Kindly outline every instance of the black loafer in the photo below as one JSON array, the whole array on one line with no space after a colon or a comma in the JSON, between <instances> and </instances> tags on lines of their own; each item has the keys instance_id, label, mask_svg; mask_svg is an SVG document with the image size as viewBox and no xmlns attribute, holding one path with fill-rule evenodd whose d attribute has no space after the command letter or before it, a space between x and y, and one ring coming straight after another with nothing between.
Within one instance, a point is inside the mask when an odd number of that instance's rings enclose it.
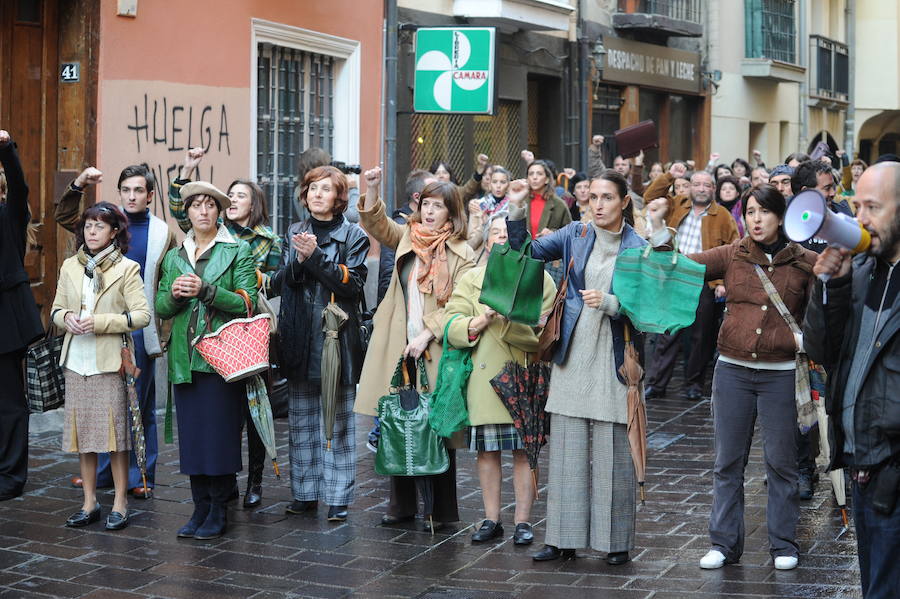
<instances>
[{"instance_id":1,"label":"black loafer","mask_svg":"<svg viewBox=\"0 0 900 599\"><path fill-rule=\"evenodd\" d=\"M514 545L530 545L533 541L533 533L531 525L523 522L516 525L515 531L513 537Z\"/></svg>"},{"instance_id":2,"label":"black loafer","mask_svg":"<svg viewBox=\"0 0 900 599\"><path fill-rule=\"evenodd\" d=\"M666 394L666 388L660 388L649 385L645 387L645 399L650 399L663 398Z\"/></svg>"},{"instance_id":3,"label":"black loafer","mask_svg":"<svg viewBox=\"0 0 900 599\"><path fill-rule=\"evenodd\" d=\"M230 502L235 500L240 497L239 488L236 480L234 486L230 493L226 499L226 502Z\"/></svg>"},{"instance_id":4,"label":"black loafer","mask_svg":"<svg viewBox=\"0 0 900 599\"><path fill-rule=\"evenodd\" d=\"M630 557L629 552L617 552L609 553L606 558L606 562L610 565L616 566L617 565L622 565L630 561Z\"/></svg>"},{"instance_id":5,"label":"black loafer","mask_svg":"<svg viewBox=\"0 0 900 599\"><path fill-rule=\"evenodd\" d=\"M318 505L318 501L304 501L294 500L285 510L286 514L295 514L295 515L317 510Z\"/></svg>"},{"instance_id":6,"label":"black loafer","mask_svg":"<svg viewBox=\"0 0 900 599\"><path fill-rule=\"evenodd\" d=\"M575 558L575 549L560 549L557 547L550 545L544 545L543 548L532 556L533 561L552 561L560 558L567 559L571 559Z\"/></svg>"},{"instance_id":7,"label":"black loafer","mask_svg":"<svg viewBox=\"0 0 900 599\"><path fill-rule=\"evenodd\" d=\"M381 525L389 526L394 525L405 522L414 521L414 515L406 516L395 516L388 514L384 514L381 519Z\"/></svg>"},{"instance_id":8,"label":"black loafer","mask_svg":"<svg viewBox=\"0 0 900 599\"><path fill-rule=\"evenodd\" d=\"M106 527L105 525L106 530L120 530L125 528L128 523L128 516L117 511L113 511L107 516Z\"/></svg>"},{"instance_id":9,"label":"black loafer","mask_svg":"<svg viewBox=\"0 0 900 599\"><path fill-rule=\"evenodd\" d=\"M243 507L248 508L252 508L258 506L261 502L261 497L262 493L261 489L261 485L252 485L254 486L249 486L243 500Z\"/></svg>"},{"instance_id":10,"label":"black loafer","mask_svg":"<svg viewBox=\"0 0 900 599\"><path fill-rule=\"evenodd\" d=\"M687 400L696 401L702 399L703 395L700 389L695 387L690 387L683 392L683 398Z\"/></svg>"},{"instance_id":11,"label":"black loafer","mask_svg":"<svg viewBox=\"0 0 900 599\"><path fill-rule=\"evenodd\" d=\"M448 527L447 523L431 519L424 519L422 526L422 531L431 533L439 531L444 529Z\"/></svg>"},{"instance_id":12,"label":"black loafer","mask_svg":"<svg viewBox=\"0 0 900 599\"><path fill-rule=\"evenodd\" d=\"M492 540L498 537L502 537L504 533L501 523L486 519L482 523L481 527L472 535L471 540L474 543L480 543Z\"/></svg>"},{"instance_id":13,"label":"black loafer","mask_svg":"<svg viewBox=\"0 0 900 599\"><path fill-rule=\"evenodd\" d=\"M80 510L68 518L65 524L66 527L77 528L83 527L95 522L99 521L101 514L101 510L99 502L91 512L85 512L84 510Z\"/></svg>"},{"instance_id":14,"label":"black loafer","mask_svg":"<svg viewBox=\"0 0 900 599\"><path fill-rule=\"evenodd\" d=\"M331 522L343 522L347 520L348 514L347 505L343 505L341 506L329 506L329 512L328 510L327 520Z\"/></svg>"}]
</instances>

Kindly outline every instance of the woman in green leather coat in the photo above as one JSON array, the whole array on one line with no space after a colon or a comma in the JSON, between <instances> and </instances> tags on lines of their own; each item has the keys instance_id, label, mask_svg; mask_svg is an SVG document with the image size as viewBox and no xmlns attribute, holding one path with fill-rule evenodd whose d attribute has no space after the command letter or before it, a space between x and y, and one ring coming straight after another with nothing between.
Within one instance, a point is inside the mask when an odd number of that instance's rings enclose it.
<instances>
[{"instance_id":1,"label":"woman in green leather coat","mask_svg":"<svg viewBox=\"0 0 900 599\"><path fill-rule=\"evenodd\" d=\"M194 182L182 187L181 191L192 226L182 244L167 253L162 266L162 275L156 298L156 310L159 318L172 320L172 332L168 350L169 379L172 384L179 435L180 471L190 477L194 511L190 521L178 531L178 536L208 539L223 535L226 524L226 502L236 483L236 473L241 470L241 429L246 398L243 382L227 383L193 348L193 339L199 334L216 329L230 320L246 315L245 300L236 292L241 289L249 295L251 304L255 304L257 294L255 265L249 245L231 234L225 226L216 224L222 209L230 204L228 197L210 183Z\"/></svg>"}]
</instances>

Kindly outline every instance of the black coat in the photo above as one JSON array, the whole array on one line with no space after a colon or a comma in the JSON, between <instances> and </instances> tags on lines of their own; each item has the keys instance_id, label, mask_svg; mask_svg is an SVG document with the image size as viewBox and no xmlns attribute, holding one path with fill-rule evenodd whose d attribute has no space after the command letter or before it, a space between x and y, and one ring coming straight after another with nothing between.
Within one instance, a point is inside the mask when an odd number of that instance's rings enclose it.
<instances>
[{"instance_id":1,"label":"black coat","mask_svg":"<svg viewBox=\"0 0 900 599\"><path fill-rule=\"evenodd\" d=\"M829 442L832 449L831 468L849 466L870 469L884 463L891 458L900 459L900 402L897 397L900 386L900 293L896 294L890 307L890 314L880 327L880 332L868 342L872 347L864 366L864 372L854 411L855 431L855 464L845 464L843 458L844 434L842 416L844 390L856 352L864 304L877 311L883 294L874 287L876 258L861 254L854 259L852 273L841 279L832 279L827 285L827 303L823 303L823 284L817 280L806 313L806 320L803 328L804 344L810 359L823 365L828 371L826 410L829 416ZM888 267L881 263L882 277Z\"/></svg>"},{"instance_id":2,"label":"black coat","mask_svg":"<svg viewBox=\"0 0 900 599\"><path fill-rule=\"evenodd\" d=\"M8 189L7 200L0 204L0 321L5 329L0 338L0 354L20 351L43 335L43 327L24 265L26 246L26 232L30 217L28 202L28 191L14 142L0 146L0 161L5 171Z\"/></svg>"},{"instance_id":3,"label":"black coat","mask_svg":"<svg viewBox=\"0 0 900 599\"><path fill-rule=\"evenodd\" d=\"M364 358L364 351L360 335L359 308L367 275L366 261L370 243L368 237L360 226L343 219L343 223L319 240L319 245L310 257L301 263L296 261L296 252L291 244L292 236L302 232L313 233L311 224L307 221L292 224L283 239L281 267L272 279L273 291L282 295L278 323L279 366L283 375L290 379L316 383L320 381L321 356L324 339L322 312L330 301L333 293L336 303L348 314L349 319L340 330L339 337L341 356L341 384L348 385L358 382ZM347 268L346 272L340 267L341 263Z\"/></svg>"},{"instance_id":4,"label":"black coat","mask_svg":"<svg viewBox=\"0 0 900 599\"><path fill-rule=\"evenodd\" d=\"M376 306L380 304L384 297L389 286L391 278L395 265L395 251L383 244L380 251L378 281ZM407 203L402 207L394 211L392 218L397 224L406 224L408 221L408 217L412 212Z\"/></svg>"}]
</instances>

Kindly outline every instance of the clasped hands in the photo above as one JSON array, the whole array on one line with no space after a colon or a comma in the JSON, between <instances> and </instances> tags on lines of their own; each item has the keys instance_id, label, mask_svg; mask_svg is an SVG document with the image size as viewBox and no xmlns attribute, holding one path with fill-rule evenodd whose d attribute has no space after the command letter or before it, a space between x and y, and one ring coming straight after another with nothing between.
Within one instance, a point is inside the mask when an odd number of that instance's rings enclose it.
<instances>
[{"instance_id":1,"label":"clasped hands","mask_svg":"<svg viewBox=\"0 0 900 599\"><path fill-rule=\"evenodd\" d=\"M298 263L301 263L311 256L317 246L317 240L315 235L307 232L292 235L291 242L292 246L296 252L296 258Z\"/></svg>"},{"instance_id":2,"label":"clasped hands","mask_svg":"<svg viewBox=\"0 0 900 599\"><path fill-rule=\"evenodd\" d=\"M175 298L184 299L197 297L201 290L203 282L199 276L193 273L179 275L172 283L171 292Z\"/></svg>"},{"instance_id":3,"label":"clasped hands","mask_svg":"<svg viewBox=\"0 0 900 599\"><path fill-rule=\"evenodd\" d=\"M92 316L87 316L84 318L79 319L74 312L67 312L64 318L65 325L68 332L74 335L80 335L93 333L94 329L94 320Z\"/></svg>"}]
</instances>

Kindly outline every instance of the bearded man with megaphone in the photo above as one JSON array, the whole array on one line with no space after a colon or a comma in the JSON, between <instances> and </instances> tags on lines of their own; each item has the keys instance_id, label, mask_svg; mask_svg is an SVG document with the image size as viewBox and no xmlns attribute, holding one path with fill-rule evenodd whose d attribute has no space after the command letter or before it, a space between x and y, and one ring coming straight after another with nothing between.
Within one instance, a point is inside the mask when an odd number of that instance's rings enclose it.
<instances>
[{"instance_id":1,"label":"bearded man with megaphone","mask_svg":"<svg viewBox=\"0 0 900 599\"><path fill-rule=\"evenodd\" d=\"M804 329L805 345L811 359L826 366L829 375L826 398L832 452L828 469L849 468L852 480L852 505L857 539L862 588L865 599L895 597L900 584L900 571L896 561L900 551L900 413L900 274L894 272L900 256L900 163L884 162L864 171L856 190L858 238L870 237L868 247L853 257L853 250L859 251L865 244L851 247L852 236L821 252L812 271L818 276L807 311ZM835 220L827 215L822 223L846 235L854 233L853 224L845 222L834 228ZM810 205L807 220L818 218L814 207Z\"/></svg>"}]
</instances>

